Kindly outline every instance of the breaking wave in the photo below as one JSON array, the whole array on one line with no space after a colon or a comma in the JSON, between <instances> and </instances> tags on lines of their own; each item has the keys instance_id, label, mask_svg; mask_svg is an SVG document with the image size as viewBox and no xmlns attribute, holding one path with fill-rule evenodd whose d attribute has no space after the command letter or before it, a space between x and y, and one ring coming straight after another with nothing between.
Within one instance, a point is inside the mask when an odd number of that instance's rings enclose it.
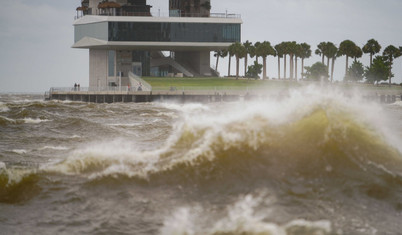
<instances>
[{"instance_id":1,"label":"breaking wave","mask_svg":"<svg viewBox=\"0 0 402 235\"><path fill-rule=\"evenodd\" d=\"M7 185L20 185L26 175L29 179L36 175L52 173L83 176L88 178L89 182L108 182L109 178L122 177L151 183L201 185L207 185L211 183L222 185L240 183L243 187L252 190L262 184L278 187L282 190L297 195L307 195L327 187L335 191L344 189L356 183L365 194L374 198L392 197L397 193L393 188L402 186L402 166L401 147L387 124L386 116L382 115L382 107L373 103L365 103L355 97L349 98L332 91L322 92L310 89L295 91L282 101L250 102L209 105L167 105L169 110L178 111L181 117L172 128L172 134L162 146L155 146L155 151L142 151L129 140L125 139L89 144L71 151L65 159L59 162L41 166L38 171L24 172L24 177L10 181L11 170L7 170L7 179L3 174L2 182L7 181Z\"/></svg>"},{"instance_id":2,"label":"breaking wave","mask_svg":"<svg viewBox=\"0 0 402 235\"><path fill-rule=\"evenodd\" d=\"M40 192L40 188L37 183L40 178L40 174L36 170L22 169L8 169L5 163L0 162L0 203L17 203L26 200L28 200Z\"/></svg>"},{"instance_id":3,"label":"breaking wave","mask_svg":"<svg viewBox=\"0 0 402 235\"><path fill-rule=\"evenodd\" d=\"M38 124L44 122L48 122L51 120L45 119L35 118L31 118L15 119L9 118L2 116L0 116L0 125L3 126L13 125L26 124Z\"/></svg>"},{"instance_id":4,"label":"breaking wave","mask_svg":"<svg viewBox=\"0 0 402 235\"><path fill-rule=\"evenodd\" d=\"M113 142L95 144L76 150L65 160L51 167L47 170L72 174L86 174L92 179L107 177L125 176L149 180L160 177L165 178L171 177L177 180L189 180L202 181L208 179L248 178L264 180L265 178L276 179L292 176L314 177L321 176L329 176L335 179L339 177L354 177L358 171L362 179L376 175L384 174L398 178L402 168L400 148L387 128L383 125L386 120L381 118L381 107L374 104L366 104L356 98L347 98L333 92L320 92L311 90L298 91L291 94L289 98L280 102L250 103L235 104L231 107L219 107L215 110L206 111L206 109L197 107L198 113L191 107L191 112L183 113L183 118L173 127L174 132L164 146L154 151L140 152L126 140L117 140Z\"/></svg>"},{"instance_id":5,"label":"breaking wave","mask_svg":"<svg viewBox=\"0 0 402 235\"><path fill-rule=\"evenodd\" d=\"M13 124L17 124L17 121L13 119L2 116L0 116L0 126L4 126Z\"/></svg>"}]
</instances>

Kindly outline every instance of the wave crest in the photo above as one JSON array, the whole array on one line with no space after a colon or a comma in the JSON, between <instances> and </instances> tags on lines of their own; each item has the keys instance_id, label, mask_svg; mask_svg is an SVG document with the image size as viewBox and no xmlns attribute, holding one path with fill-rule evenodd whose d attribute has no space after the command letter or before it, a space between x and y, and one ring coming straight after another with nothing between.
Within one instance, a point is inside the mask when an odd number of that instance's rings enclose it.
<instances>
[{"instance_id":1,"label":"wave crest","mask_svg":"<svg viewBox=\"0 0 402 235\"><path fill-rule=\"evenodd\" d=\"M38 194L41 190L37 183L39 181L40 175L36 171L24 169L8 169L5 164L0 162L0 203L18 203L23 201L28 200Z\"/></svg>"},{"instance_id":2,"label":"wave crest","mask_svg":"<svg viewBox=\"0 0 402 235\"><path fill-rule=\"evenodd\" d=\"M378 111L376 106L368 108L358 100L348 100L342 96L317 94L310 92L308 96L302 93L291 95L288 100L280 102L234 104L241 107L226 107L215 110L197 107L198 113L192 109L190 113L183 112L183 118L174 127L174 132L165 145L154 151L140 152L126 140L117 140L111 143L96 144L74 152L64 161L50 168L68 174L88 174L92 179L119 175L151 180L158 177L183 181L189 180L202 181L209 179L235 178L264 180L268 177L275 180L285 176L304 177L331 176L332 178L341 177L351 177L356 171L363 172L362 178L375 174L398 175L402 167L400 152L390 144L387 137L376 121L368 117L368 112Z\"/></svg>"}]
</instances>

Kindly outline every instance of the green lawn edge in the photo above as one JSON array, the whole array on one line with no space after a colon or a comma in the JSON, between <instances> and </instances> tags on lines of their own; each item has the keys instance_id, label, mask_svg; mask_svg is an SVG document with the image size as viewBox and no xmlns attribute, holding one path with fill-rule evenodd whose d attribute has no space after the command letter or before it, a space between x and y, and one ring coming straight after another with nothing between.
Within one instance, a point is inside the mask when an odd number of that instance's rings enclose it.
<instances>
[{"instance_id":1,"label":"green lawn edge","mask_svg":"<svg viewBox=\"0 0 402 235\"><path fill-rule=\"evenodd\" d=\"M226 89L259 89L257 88L266 89L276 89L295 88L315 84L320 85L320 82L315 82L280 80L273 80L249 79L241 78L237 80L234 78L206 77L197 77L193 78L185 77L181 78L173 77L143 77L143 79L151 85L154 90L164 90L175 89L179 90L183 89L188 90L203 90ZM398 85L394 85L390 87L387 85L381 85L379 86L371 84L361 83L350 83L336 82L331 84L344 89L350 89L361 88L367 90L385 90L402 91L402 86Z\"/></svg>"}]
</instances>

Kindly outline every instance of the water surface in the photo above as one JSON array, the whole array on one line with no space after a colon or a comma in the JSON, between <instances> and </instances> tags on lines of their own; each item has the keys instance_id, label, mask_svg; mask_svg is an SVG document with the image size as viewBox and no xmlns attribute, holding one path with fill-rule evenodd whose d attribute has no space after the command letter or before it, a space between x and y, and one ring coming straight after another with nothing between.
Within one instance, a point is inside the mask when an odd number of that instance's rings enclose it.
<instances>
[{"instance_id":1,"label":"water surface","mask_svg":"<svg viewBox=\"0 0 402 235\"><path fill-rule=\"evenodd\" d=\"M0 230L2 234L30 233L43 234L257 234L400 234L402 230L402 123L402 103L383 105L362 101L359 96L346 98L339 92L309 87L289 92L287 98L248 102L198 104L153 103L99 104L72 102L43 101L43 97L32 95L0 95Z\"/></svg>"}]
</instances>

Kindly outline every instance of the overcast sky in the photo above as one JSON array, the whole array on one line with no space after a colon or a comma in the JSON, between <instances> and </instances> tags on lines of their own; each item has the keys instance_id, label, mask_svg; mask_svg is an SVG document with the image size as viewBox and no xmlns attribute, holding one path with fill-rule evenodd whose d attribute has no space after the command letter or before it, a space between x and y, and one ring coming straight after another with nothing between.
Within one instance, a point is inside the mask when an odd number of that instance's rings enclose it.
<instances>
[{"instance_id":1,"label":"overcast sky","mask_svg":"<svg viewBox=\"0 0 402 235\"><path fill-rule=\"evenodd\" d=\"M242 29L242 41L269 41L274 45L283 41L307 42L315 50L318 43L324 41L330 41L339 46L340 42L346 39L354 41L357 45L362 46L371 38L378 40L383 49L390 44L398 47L402 45L402 0L255 0L251 1L235 0L211 0L212 12L217 13L224 12L241 14L243 22ZM2 0L0 12L0 92L42 92L47 90L51 87L71 87L75 82L80 83L82 87L88 86L88 49L72 49L74 33L72 24L76 13L75 8L80 5L80 0ZM161 14L168 14L168 0L148 0L153 12L160 10ZM395 61L393 72L395 76L392 80L398 83L402 82L402 57ZM335 80L341 80L344 74L345 58L341 57L336 61L335 70ZM277 77L277 58L270 57L268 61L268 77ZM227 75L227 58L219 66L219 70L223 75ZM321 60L317 55L305 61L307 66ZM368 55L363 55L362 64L368 65ZM215 58L211 56L211 65L215 65Z\"/></svg>"}]
</instances>

